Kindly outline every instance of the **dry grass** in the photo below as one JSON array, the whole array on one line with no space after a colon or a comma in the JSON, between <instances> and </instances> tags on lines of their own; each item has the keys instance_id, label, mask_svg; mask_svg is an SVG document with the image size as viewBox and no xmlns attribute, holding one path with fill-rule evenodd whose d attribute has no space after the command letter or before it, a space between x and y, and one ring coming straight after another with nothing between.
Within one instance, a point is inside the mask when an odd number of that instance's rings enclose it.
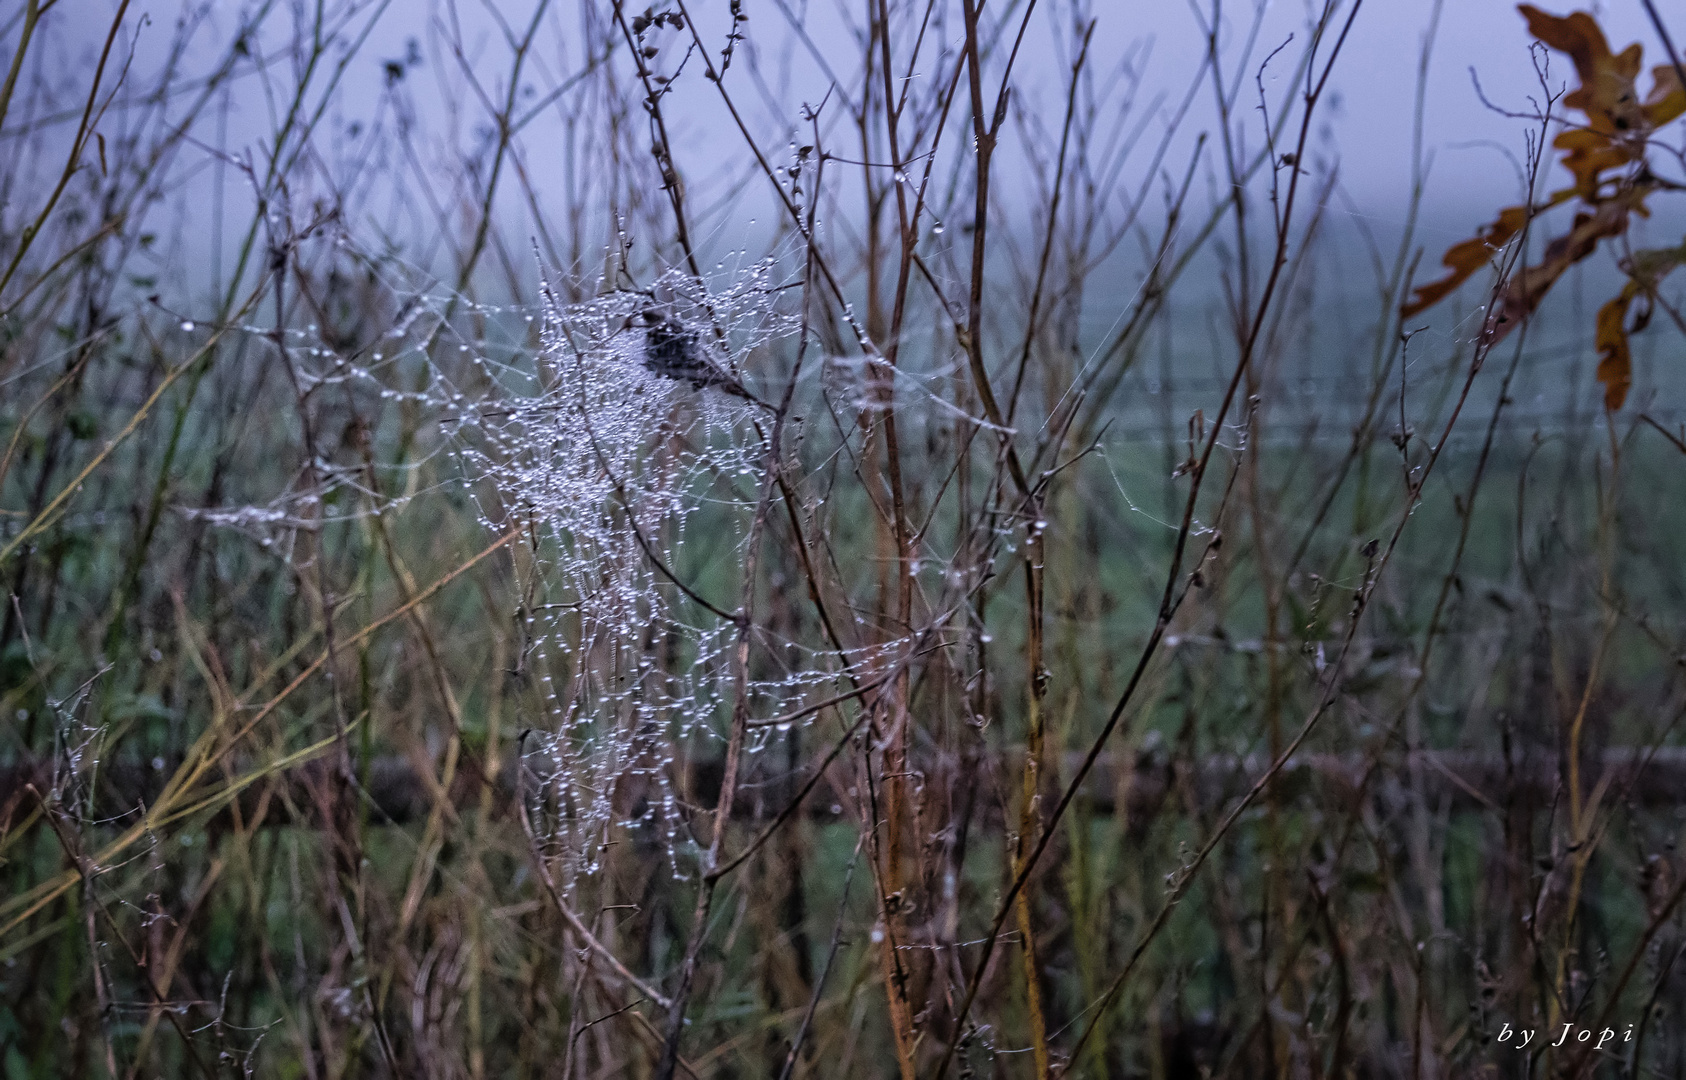
<instances>
[{"instance_id":1,"label":"dry grass","mask_svg":"<svg viewBox=\"0 0 1686 1080\"><path fill-rule=\"evenodd\" d=\"M363 0L142 16L124 0L95 37L88 10L30 0L0 17L0 424L0 571L7 584L0 674L0 1068L6 1076L1361 1076L1686 1075L1679 776L1685 704L1679 453L1665 398L1600 412L1567 293L1499 347L1468 311L1507 289L1527 235L1425 333L1399 324L1421 253L1411 229L1384 242L1330 224L1341 192L1319 113L1357 8L1332 4L1275 54L1234 14L1171 102L1202 95L1217 120L1196 139L1132 66L1094 58L1117 16L1085 4L869 3L834 12L784 2L634 12L607 2L433 7L425 19ZM757 402L645 369L641 317L665 311ZM1502 1032L1616 1031L1601 1053ZM401 55L378 52L404 18L417 34ZM1517 121L1538 173L1544 126Z\"/></svg>"}]
</instances>

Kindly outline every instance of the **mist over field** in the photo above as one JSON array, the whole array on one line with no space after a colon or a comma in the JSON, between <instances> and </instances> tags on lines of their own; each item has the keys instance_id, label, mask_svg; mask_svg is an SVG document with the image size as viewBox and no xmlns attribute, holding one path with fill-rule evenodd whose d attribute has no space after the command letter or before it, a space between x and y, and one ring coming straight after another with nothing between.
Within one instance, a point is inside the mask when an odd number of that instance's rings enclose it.
<instances>
[{"instance_id":1,"label":"mist over field","mask_svg":"<svg viewBox=\"0 0 1686 1080\"><path fill-rule=\"evenodd\" d=\"M0 1078L36 1077L1341 1077L1686 1077L1686 660L1686 274L1686 21L1644 0L1581 12L1482 2L1094 4L1084 0L777 0L140 3L19 0L0 13Z\"/></svg>"}]
</instances>

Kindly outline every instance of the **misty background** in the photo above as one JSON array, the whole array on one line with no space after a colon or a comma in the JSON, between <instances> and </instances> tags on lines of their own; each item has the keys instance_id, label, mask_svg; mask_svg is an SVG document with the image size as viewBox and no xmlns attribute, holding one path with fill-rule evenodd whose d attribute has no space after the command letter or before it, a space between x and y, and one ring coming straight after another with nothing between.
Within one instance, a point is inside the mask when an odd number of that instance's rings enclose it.
<instances>
[{"instance_id":1,"label":"misty background","mask_svg":"<svg viewBox=\"0 0 1686 1080\"><path fill-rule=\"evenodd\" d=\"M223 228L256 206L256 186L239 169L272 164L286 86L309 73L323 133L306 163L314 190L294 195L337 206L336 228L448 285L474 231L486 181L474 169L499 140L495 118L506 99L513 104L510 160L522 183L503 178L491 199L495 236L530 236L552 272L592 275L632 210L605 190L593 197L594 156L607 152L589 133L612 104L583 91L602 58L586 54L592 21L606 18L595 5L572 3L348 3L320 28L310 4L133 4L112 46L125 75L109 106L114 131L141 109L181 109L215 79L216 107L201 111L157 181L151 273L136 275L148 291L162 283L185 316L206 318L242 239ZM1409 224L1422 254L1415 281L1437 277L1439 253L1524 197L1525 161L1545 86L1560 94L1574 79L1567 57L1529 49L1524 22L1511 3L1369 0L1358 14L1314 133L1315 170L1335 170L1315 288L1327 332L1304 364L1306 380L1340 377L1345 351L1371 328L1340 323L1343 310L1373 310L1382 263ZM1113 282L1118 304L1092 291L1081 321L1098 348L1150 265L1145 238L1161 225L1167 192L1187 173L1200 199L1214 205L1221 188L1206 13L1187 3L1124 3L1092 6L1093 34L1078 97L1097 119L1091 137L1109 139L1111 170L1095 180L1109 221L1131 235L1108 248L1095 280ZM862 25L852 8L810 0L756 0L741 7L746 19L727 79L750 132L780 165L815 135L803 109L818 108L820 145L835 157L820 226L846 228L862 204L850 100L860 92ZM700 253L724 272L789 246L789 226L726 109L675 31L654 31L666 51L651 63L675 78L663 106ZM1031 19L1013 74L1015 89L997 172L1001 226L1030 242L1043 207L1079 35L1063 7ZM1279 2L1220 5L1215 34L1223 70L1249 73L1224 89L1235 104L1231 138L1257 152L1264 109L1278 111L1296 83L1291 66L1318 6ZM58 90L63 112L18 118L0 137L6 152L34 158L43 179L56 170L113 3L60 5L43 18L43 39L23 78ZM1550 389L1584 391L1592 354L1590 314L1620 279L1608 258L1577 265L1557 288L1574 300L1548 307L1531 331L1542 348L1524 376L1546 408ZM477 265L473 284L480 300L529 298L538 273L531 250L500 250ZM1593 5L1615 51L1636 40L1646 48L1646 71L1664 58L1640 4ZM1472 313L1448 302L1422 318L1421 355L1452 361ZM1202 254L1182 294L1212 297L1208 310L1181 300L1175 319L1209 319L1221 302L1221 242ZM922 247L931 263L967 236L944 227L941 168L936 169ZM1634 247L1677 243L1686 219L1670 201L1661 216L1634 223ZM339 65L301 74L288 47L298 33L326 35ZM1646 334L1634 338L1640 396L1670 383ZM698 5L704 41L724 42L732 17L724 4ZM589 208L568 218L569 237L541 236L539 217L564 204ZM1217 378L1227 359L1196 354L1179 363L1187 379ZM1547 160L1536 191L1563 187L1568 175ZM960 27L934 25L937 47L953 49ZM517 87L506 81L520 42L528 37ZM22 212L29 189L13 187L3 212ZM0 42L14 40L20 8L0 24ZM1541 218L1536 247L1569 214ZM645 122L625 100L625 125ZM438 227L452 218L464 223L459 236ZM647 253L672 237L643 236Z\"/></svg>"}]
</instances>

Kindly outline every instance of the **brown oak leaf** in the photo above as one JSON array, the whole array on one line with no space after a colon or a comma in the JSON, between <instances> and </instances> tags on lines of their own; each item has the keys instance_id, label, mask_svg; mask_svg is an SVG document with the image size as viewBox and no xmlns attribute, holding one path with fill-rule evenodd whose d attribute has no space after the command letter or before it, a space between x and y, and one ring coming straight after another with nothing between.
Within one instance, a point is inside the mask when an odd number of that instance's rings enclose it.
<instances>
[{"instance_id":1,"label":"brown oak leaf","mask_svg":"<svg viewBox=\"0 0 1686 1080\"><path fill-rule=\"evenodd\" d=\"M1476 272L1488 265L1490 259L1505 247L1525 226L1530 216L1529 206L1513 206L1502 209L1497 220L1485 226L1479 236L1459 243L1448 249L1441 262L1451 272L1436 281L1416 287L1414 298L1401 307L1401 317L1408 318L1428 308L1449 294ZM1549 201L1533 208L1534 215L1566 200L1576 193L1576 189L1567 189L1553 195Z\"/></svg>"},{"instance_id":2,"label":"brown oak leaf","mask_svg":"<svg viewBox=\"0 0 1686 1080\"><path fill-rule=\"evenodd\" d=\"M1632 381L1632 359L1626 320L1628 309L1639 288L1631 280L1617 296L1601 306L1597 314L1595 344L1600 356L1596 371L1597 380L1605 387L1605 408L1612 412L1621 408Z\"/></svg>"},{"instance_id":3,"label":"brown oak leaf","mask_svg":"<svg viewBox=\"0 0 1686 1080\"><path fill-rule=\"evenodd\" d=\"M1563 98L1564 106L1584 111L1595 131L1610 135L1648 126L1635 84L1641 68L1642 47L1636 42L1618 54L1612 54L1601 28L1590 14L1578 10L1565 17L1553 16L1527 3L1518 8L1527 20L1529 30L1540 42L1571 56L1582 84Z\"/></svg>"}]
</instances>

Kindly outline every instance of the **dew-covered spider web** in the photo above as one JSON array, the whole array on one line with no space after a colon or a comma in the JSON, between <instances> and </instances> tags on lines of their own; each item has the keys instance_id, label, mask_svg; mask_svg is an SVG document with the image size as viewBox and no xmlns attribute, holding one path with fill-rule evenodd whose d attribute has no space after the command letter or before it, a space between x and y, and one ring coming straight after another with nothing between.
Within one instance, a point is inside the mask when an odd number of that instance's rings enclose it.
<instances>
[{"instance_id":1,"label":"dew-covered spider web","mask_svg":"<svg viewBox=\"0 0 1686 1080\"><path fill-rule=\"evenodd\" d=\"M325 344L325 327L289 328L283 340L298 385L321 401L357 398L370 415L404 412L408 443L394 463L319 460L299 470L281 494L251 492L228 507L177 507L181 513L244 533L270 555L298 564L302 533L369 515L439 513L459 489L491 535L520 531L523 546L510 603L519 627L517 676L537 713L523 716L531 803L547 826L546 845L566 891L598 870L605 846L627 830L663 847L676 876L695 869L691 810L683 766L720 759L740 692L752 723L745 749L753 755L824 715L816 706L856 685L850 678L910 661L913 638L850 645L846 653L824 638L795 640L751 619L740 691L738 619L751 523L769 479L775 411L767 372L782 366L797 349L799 291L778 278L785 264L771 257L705 283L673 271L638 289L603 281L575 282L568 301L546 282L538 309L484 305L413 282L386 280L395 304L385 333L355 352ZM818 390L848 409L869 407L860 374L835 356L813 366L804 391ZM781 454L786 481L799 488L801 461L788 434ZM252 325L246 331L273 340L273 329Z\"/></svg>"},{"instance_id":2,"label":"dew-covered spider web","mask_svg":"<svg viewBox=\"0 0 1686 1080\"><path fill-rule=\"evenodd\" d=\"M546 288L540 349L531 366L475 359L486 389L473 400L450 390L442 402L466 478L488 529L525 528L535 557L521 588L520 616L530 649L526 664L539 684L546 711L540 741L554 814L551 854L558 858L565 889L597 870L603 847L619 828L642 830L665 847L675 875L687 875L692 838L675 778L680 757L719 758L739 689L736 661L741 575L752 518L768 475L772 407L755 395L744 373L758 357L792 345L800 323L780 303L770 259L720 289L672 272L645 290L612 290L580 303L562 303ZM835 693L847 665L877 664L900 644L842 655L821 642L778 641L762 626L752 626L744 693L755 725L746 748L752 754L812 717L803 707ZM650 358L652 324L685 339L700 378L674 377Z\"/></svg>"}]
</instances>

